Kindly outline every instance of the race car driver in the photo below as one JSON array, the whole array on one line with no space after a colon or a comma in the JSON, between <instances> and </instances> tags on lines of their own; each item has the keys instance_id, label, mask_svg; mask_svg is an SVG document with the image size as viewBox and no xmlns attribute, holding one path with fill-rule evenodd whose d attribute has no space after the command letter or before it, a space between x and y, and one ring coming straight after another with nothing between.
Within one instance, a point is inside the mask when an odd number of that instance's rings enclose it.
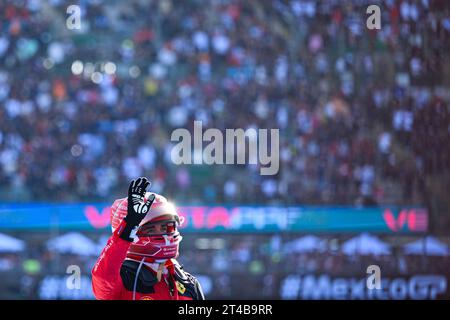
<instances>
[{"instance_id":1,"label":"race car driver","mask_svg":"<svg viewBox=\"0 0 450 320\"><path fill-rule=\"evenodd\" d=\"M175 260L179 253L179 244L182 239L178 228L183 222L173 205L163 196L145 191L150 183L146 178L141 177L131 182L128 192L128 197L115 200L111 208L111 222L113 232L95 265L92 271L92 286L96 299L131 300L205 300L200 284L196 278L184 271L182 266Z\"/></svg>"}]
</instances>

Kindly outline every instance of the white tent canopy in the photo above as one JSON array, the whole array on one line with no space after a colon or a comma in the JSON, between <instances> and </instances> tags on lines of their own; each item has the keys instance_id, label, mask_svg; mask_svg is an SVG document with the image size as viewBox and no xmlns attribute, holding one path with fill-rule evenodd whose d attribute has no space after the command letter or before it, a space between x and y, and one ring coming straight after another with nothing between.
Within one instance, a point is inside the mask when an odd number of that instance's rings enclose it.
<instances>
[{"instance_id":1,"label":"white tent canopy","mask_svg":"<svg viewBox=\"0 0 450 320\"><path fill-rule=\"evenodd\" d=\"M284 246L284 252L305 252L326 251L326 245L325 240L312 235L308 235L303 237L302 237L287 243Z\"/></svg>"},{"instance_id":2,"label":"white tent canopy","mask_svg":"<svg viewBox=\"0 0 450 320\"><path fill-rule=\"evenodd\" d=\"M414 254L421 255L443 256L449 255L449 249L447 245L432 236L428 236L424 238L405 245L404 250L405 254L409 254L414 255Z\"/></svg>"},{"instance_id":3,"label":"white tent canopy","mask_svg":"<svg viewBox=\"0 0 450 320\"><path fill-rule=\"evenodd\" d=\"M378 238L366 233L360 235L347 241L342 244L342 251L347 255L352 255L356 254L365 255L386 255L391 253L391 249L390 245L382 241Z\"/></svg>"},{"instance_id":4,"label":"white tent canopy","mask_svg":"<svg viewBox=\"0 0 450 320\"><path fill-rule=\"evenodd\" d=\"M64 235L48 240L47 243L47 249L61 253L67 253L87 256L90 255L96 255L98 252L96 243L80 233L74 232L70 232Z\"/></svg>"},{"instance_id":5,"label":"white tent canopy","mask_svg":"<svg viewBox=\"0 0 450 320\"><path fill-rule=\"evenodd\" d=\"M20 252L24 250L25 248L25 242L5 234L0 234L0 252Z\"/></svg>"}]
</instances>

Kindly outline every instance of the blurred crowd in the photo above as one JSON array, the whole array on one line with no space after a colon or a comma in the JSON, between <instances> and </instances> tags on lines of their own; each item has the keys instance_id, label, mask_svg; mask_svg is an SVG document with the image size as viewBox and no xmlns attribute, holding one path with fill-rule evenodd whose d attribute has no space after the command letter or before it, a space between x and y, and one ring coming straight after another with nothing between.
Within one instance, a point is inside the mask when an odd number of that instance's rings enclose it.
<instances>
[{"instance_id":1,"label":"blurred crowd","mask_svg":"<svg viewBox=\"0 0 450 320\"><path fill-rule=\"evenodd\" d=\"M180 260L198 274L207 270L218 273L258 275L277 274L325 274L341 276L352 276L365 275L368 265L378 265L386 275L405 275L425 273L438 273L449 274L450 256L414 255L405 254L397 238L386 238L387 243L392 243L393 254L365 254L361 253L345 254L342 250L342 244L347 240L345 236L327 237L321 237L327 244L324 250L308 249L304 250L292 248L289 244L296 236L278 235L267 236L261 235L246 235L242 236L226 236L223 248L214 248L214 245L208 248L203 248L199 250L199 246L189 245L185 240Z\"/></svg>"},{"instance_id":2,"label":"blurred crowd","mask_svg":"<svg viewBox=\"0 0 450 320\"><path fill-rule=\"evenodd\" d=\"M367 274L367 266L378 265L384 278L420 275L439 275L450 278L450 256L416 255L405 254L400 243L414 240L400 237L387 237L382 240L393 245L393 255L346 254L342 253L342 244L347 240L348 236L325 236L321 237L327 244L324 251L311 250L301 251L290 248L289 243L299 235L212 235L198 236L186 234L181 247L181 254L178 260L188 272L200 277L208 291L209 297L224 298L245 298L245 294L260 297L277 297L280 281L290 275L327 275L334 277L366 278ZM90 281L90 273L106 241L107 237L96 234L85 234L98 244L98 254L88 255L84 252L67 251L63 253L48 248L47 241L53 237L49 234L29 233L20 237L26 241L28 250L24 252L12 253L0 253L0 299L39 299L75 298L74 294L82 294L81 298L93 298ZM67 279L74 271L67 271L72 264L80 268L82 279L81 291L75 292L67 289ZM242 290L243 282L245 286L248 290Z\"/></svg>"},{"instance_id":3,"label":"blurred crowd","mask_svg":"<svg viewBox=\"0 0 450 320\"><path fill-rule=\"evenodd\" d=\"M448 173L450 164L449 98L450 6L447 0L390 0L381 2L381 30L367 30L366 7L379 1L320 1L301 0L247 1L241 0L119 1L86 0L77 2L81 9L81 29L68 29L66 8L74 1L4 0L0 5L0 200L19 201L44 200L73 201L110 200L124 193L130 179L144 175L154 182L152 188L184 202L233 203L410 204L424 203L429 195L424 191L429 175ZM280 128L280 172L274 176L261 176L255 166L177 166L172 163L170 135L175 128L192 129L194 120L202 120L204 128Z\"/></svg>"}]
</instances>

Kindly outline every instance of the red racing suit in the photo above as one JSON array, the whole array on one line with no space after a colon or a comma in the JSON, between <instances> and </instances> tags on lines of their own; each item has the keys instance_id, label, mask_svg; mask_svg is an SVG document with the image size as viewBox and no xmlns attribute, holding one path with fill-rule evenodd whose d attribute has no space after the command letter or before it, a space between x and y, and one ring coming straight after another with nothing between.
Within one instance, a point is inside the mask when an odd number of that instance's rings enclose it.
<instances>
[{"instance_id":1,"label":"red racing suit","mask_svg":"<svg viewBox=\"0 0 450 320\"><path fill-rule=\"evenodd\" d=\"M92 271L92 285L95 298L101 300L204 300L204 296L200 284L196 278L184 271L182 266L177 263L174 259L167 260L165 266L169 272L162 274L160 281L158 281L157 274L154 270L143 263L137 261L126 259L128 250L131 243L119 237L118 233L115 231L108 241Z\"/></svg>"}]
</instances>

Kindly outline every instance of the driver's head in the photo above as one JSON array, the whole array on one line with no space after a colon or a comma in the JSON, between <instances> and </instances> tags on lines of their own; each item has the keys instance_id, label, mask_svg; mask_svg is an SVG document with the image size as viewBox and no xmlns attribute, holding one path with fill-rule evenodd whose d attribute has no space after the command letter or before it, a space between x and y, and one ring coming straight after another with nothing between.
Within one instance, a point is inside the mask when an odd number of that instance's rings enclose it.
<instances>
[{"instance_id":1,"label":"driver's head","mask_svg":"<svg viewBox=\"0 0 450 320\"><path fill-rule=\"evenodd\" d=\"M178 216L166 215L162 215L140 226L137 232L138 237L154 236L163 235L168 235L172 234L176 232L179 224L179 220Z\"/></svg>"},{"instance_id":2,"label":"driver's head","mask_svg":"<svg viewBox=\"0 0 450 320\"><path fill-rule=\"evenodd\" d=\"M176 258L179 253L179 244L182 238L177 228L183 223L183 219L180 219L175 207L172 203L168 202L166 198L158 194L155 194L155 200L144 218L140 224L136 233L137 239L130 246L128 253L129 255L153 258L158 260ZM118 206L112 206L112 221L114 230L114 222L119 220L117 216L121 210L118 209L127 207L127 201L125 197ZM147 199L152 193L148 192L145 196Z\"/></svg>"}]
</instances>

